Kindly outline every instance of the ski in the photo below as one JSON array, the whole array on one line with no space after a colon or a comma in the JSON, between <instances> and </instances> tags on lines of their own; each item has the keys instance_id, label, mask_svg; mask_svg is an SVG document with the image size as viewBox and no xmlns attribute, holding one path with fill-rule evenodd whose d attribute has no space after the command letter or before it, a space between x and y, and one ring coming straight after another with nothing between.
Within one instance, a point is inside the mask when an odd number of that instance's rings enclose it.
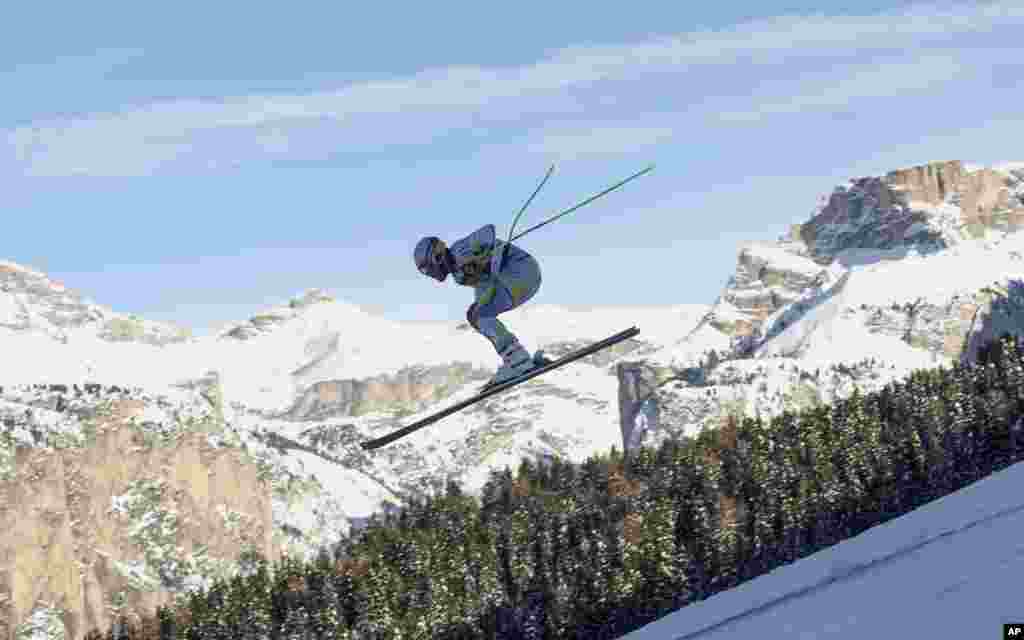
<instances>
[{"instance_id":1,"label":"ski","mask_svg":"<svg viewBox=\"0 0 1024 640\"><path fill-rule=\"evenodd\" d=\"M384 446L480 401L513 387L521 383L635 336L640 332L635 326L576 351L510 380L488 387L476 395L414 423L396 430L384 436L361 443L363 450L373 450Z\"/></svg>"}]
</instances>

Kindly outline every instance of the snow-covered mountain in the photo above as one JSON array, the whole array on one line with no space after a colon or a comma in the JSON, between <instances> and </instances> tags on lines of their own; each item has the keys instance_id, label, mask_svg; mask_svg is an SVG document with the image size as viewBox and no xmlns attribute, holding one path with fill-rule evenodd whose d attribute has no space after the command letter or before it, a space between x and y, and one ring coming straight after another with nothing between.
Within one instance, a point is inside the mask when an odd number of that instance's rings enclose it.
<instances>
[{"instance_id":1,"label":"snow-covered mountain","mask_svg":"<svg viewBox=\"0 0 1024 640\"><path fill-rule=\"evenodd\" d=\"M863 391L875 390L917 368L929 368L975 358L979 345L1003 332L1020 333L1024 323L1024 233L1024 170L1017 165L968 171L958 162L941 162L892 172L883 177L861 178L839 187L805 224L796 226L774 243L748 244L739 250L736 272L713 307L691 335L643 360L622 362L624 432L631 447L681 433L692 433L730 413L771 415L848 396L856 383Z\"/></svg>"},{"instance_id":2,"label":"snow-covered mountain","mask_svg":"<svg viewBox=\"0 0 1024 640\"><path fill-rule=\"evenodd\" d=\"M145 320L129 314L117 313L106 307L93 303L62 284L33 269L7 261L0 260L0 327L17 332L21 336L42 335L66 345L68 339L90 336L112 343L131 342L161 346L186 341L189 331L171 325Z\"/></svg>"},{"instance_id":3,"label":"snow-covered mountain","mask_svg":"<svg viewBox=\"0 0 1024 640\"><path fill-rule=\"evenodd\" d=\"M20 382L68 382L72 379L115 380L120 384L137 379L149 366L140 366L150 355L161 353L163 346L188 343L188 330L116 312L87 300L73 290L28 267L0 260L0 384L16 384Z\"/></svg>"},{"instance_id":4,"label":"snow-covered mountain","mask_svg":"<svg viewBox=\"0 0 1024 640\"><path fill-rule=\"evenodd\" d=\"M614 446L630 448L697 431L735 413L768 414L847 396L856 384L867 392L917 369L970 358L985 338L1024 326L1024 189L1024 168L1014 165L988 170L945 161L855 180L837 189L810 219L773 243L741 246L735 272L714 304L648 308L601 308L584 312L531 305L502 316L530 349L542 348L553 357L636 324L638 337L493 397L374 453L364 452L357 444L473 394L498 363L489 344L463 324L391 322L313 290L208 337L192 338L181 330L114 312L91 303L40 273L7 262L0 266L0 426L0 493L21 459L12 447L85 446L99 418L117 414L138 439L173 448L179 433L201 430L208 443L197 450L238 450L240 470L250 465L270 484L271 506L263 517L274 547L310 553L382 507L455 478L473 492L493 469L517 465L522 458L558 455L573 461ZM171 483L221 467L199 454L206 467L179 457L161 467ZM229 502L257 488L246 471L239 471ZM187 483L208 504L210 479Z\"/></svg>"}]
</instances>

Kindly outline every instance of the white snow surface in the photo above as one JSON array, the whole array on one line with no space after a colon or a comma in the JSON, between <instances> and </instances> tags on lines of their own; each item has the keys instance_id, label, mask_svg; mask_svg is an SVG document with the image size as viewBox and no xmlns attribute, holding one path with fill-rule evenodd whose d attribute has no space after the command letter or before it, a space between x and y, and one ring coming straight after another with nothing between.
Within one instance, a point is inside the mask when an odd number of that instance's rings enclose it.
<instances>
[{"instance_id":1,"label":"white snow surface","mask_svg":"<svg viewBox=\"0 0 1024 640\"><path fill-rule=\"evenodd\" d=\"M759 349L755 355L760 358L784 356L799 352L804 363L824 366L830 363L855 361L872 357L893 363L904 371L938 366L942 361L891 336L872 334L859 317L842 317L841 311L868 306L883 307L917 301L940 305L958 296L966 297L982 288L1007 279L1024 277L1024 234L1018 233L994 240L973 240L937 253L923 256L913 252L895 261L893 251L854 250L838 256L832 268L848 272L847 277L834 287L833 294Z\"/></svg>"},{"instance_id":2,"label":"white snow surface","mask_svg":"<svg viewBox=\"0 0 1024 640\"><path fill-rule=\"evenodd\" d=\"M792 272L804 275L812 278L825 268L817 264L810 258L798 255L778 245L759 242L751 242L742 245L742 249L752 256L760 258L770 263L773 268Z\"/></svg>"},{"instance_id":3,"label":"white snow surface","mask_svg":"<svg viewBox=\"0 0 1024 640\"><path fill-rule=\"evenodd\" d=\"M1024 622L1024 601L1021 597L1021 577L1024 573L1024 497L1019 489L1024 483L1024 463L1020 463L851 539L675 612L622 637L626 640L665 640L757 638L761 640L899 638L974 639L1002 637L1002 623Z\"/></svg>"},{"instance_id":4,"label":"white snow surface","mask_svg":"<svg viewBox=\"0 0 1024 640\"><path fill-rule=\"evenodd\" d=\"M494 369L500 362L489 343L469 328L459 329L457 323L399 323L372 316L347 303L323 302L307 309L266 335L242 341L226 338L196 343L205 354L195 354L205 368L221 372L225 396L255 408L277 410L288 404L303 387L323 379L360 379L397 371L410 365L439 365L465 361L486 369ZM641 339L659 344L679 339L694 326L707 305L679 305L670 307L630 308L600 308L592 312L572 311L552 306L528 307L502 314L502 320L529 350L535 350L553 342L602 339L636 324L641 330Z\"/></svg>"},{"instance_id":5,"label":"white snow surface","mask_svg":"<svg viewBox=\"0 0 1024 640\"><path fill-rule=\"evenodd\" d=\"M1012 171L1020 171L1024 170L1024 162L1007 162L993 167L995 170L1000 171L1005 173L1009 173Z\"/></svg>"},{"instance_id":6,"label":"white snow surface","mask_svg":"<svg viewBox=\"0 0 1024 640\"><path fill-rule=\"evenodd\" d=\"M107 342L86 331L69 331L66 344L41 331L19 331L0 326L0 385L43 383L79 384L85 382L136 386L152 389L163 389L176 379L190 375L194 367L188 366L190 349L188 345L164 348L147 344L130 342L118 343Z\"/></svg>"},{"instance_id":7,"label":"white snow surface","mask_svg":"<svg viewBox=\"0 0 1024 640\"><path fill-rule=\"evenodd\" d=\"M863 304L883 306L920 298L932 304L939 304L957 294L964 295L1009 277L1016 278L1024 274L1024 265L1019 252L1024 251L1024 234L1015 233L993 240L972 240L934 254L922 256L913 252L898 262L891 261L861 266L852 266L856 276L851 278L847 293L849 304L858 305Z\"/></svg>"},{"instance_id":8,"label":"white snow surface","mask_svg":"<svg viewBox=\"0 0 1024 640\"><path fill-rule=\"evenodd\" d=\"M287 406L302 388L322 379L359 379L396 371L408 366L469 362L486 369L494 369L500 361L489 344L471 329L458 329L455 323L400 323L377 317L344 302L321 302L301 311L266 333L244 340L211 335L161 347L135 342L113 343L99 339L88 330L68 331L65 343L43 332L0 328L0 384L57 383L67 384L89 382L136 386L156 393L181 380L196 379L211 370L220 374L226 400L259 409L278 410ZM532 351L552 342L602 339L636 324L641 330L641 338L659 345L679 339L694 326L707 305L678 305L669 307L599 308L593 311L572 311L552 306L527 307L504 314L502 319ZM0 304L11 297L0 295Z\"/></svg>"}]
</instances>

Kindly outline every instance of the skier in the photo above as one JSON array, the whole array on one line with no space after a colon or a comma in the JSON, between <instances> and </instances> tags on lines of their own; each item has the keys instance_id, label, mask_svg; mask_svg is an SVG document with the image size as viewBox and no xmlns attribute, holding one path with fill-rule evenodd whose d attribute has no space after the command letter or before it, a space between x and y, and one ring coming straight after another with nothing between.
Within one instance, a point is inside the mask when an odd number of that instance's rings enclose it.
<instances>
[{"instance_id":1,"label":"skier","mask_svg":"<svg viewBox=\"0 0 1024 640\"><path fill-rule=\"evenodd\" d=\"M369 451L378 449L518 383L516 379L527 374L542 375L541 367L552 369L565 365L639 334L636 326L562 357L553 363L539 351L531 358L515 336L496 318L499 314L522 305L535 295L541 284L541 274L537 260L511 242L566 215L654 169L653 165L560 213L545 220L514 236L513 232L520 217L554 171L553 164L542 181L514 218L506 242L497 239L494 224L486 225L449 247L437 237L423 237L413 250L415 264L421 273L443 283L450 273L459 285L475 287L475 299L466 313L469 324L489 341L502 359L502 363L495 375L477 395L384 435L361 443L363 449ZM503 382L509 383L505 388L492 388Z\"/></svg>"},{"instance_id":2,"label":"skier","mask_svg":"<svg viewBox=\"0 0 1024 640\"><path fill-rule=\"evenodd\" d=\"M457 284L475 287L475 301L468 307L466 316L470 325L490 342L502 360L502 364L494 376L483 388L510 380L550 361L539 351L533 357L496 316L523 304L534 296L541 284L541 274L539 264L535 258L515 245L497 239L494 224L487 224L449 247L441 239L432 236L421 238L414 250L415 264L421 273L442 282L451 274Z\"/></svg>"}]
</instances>

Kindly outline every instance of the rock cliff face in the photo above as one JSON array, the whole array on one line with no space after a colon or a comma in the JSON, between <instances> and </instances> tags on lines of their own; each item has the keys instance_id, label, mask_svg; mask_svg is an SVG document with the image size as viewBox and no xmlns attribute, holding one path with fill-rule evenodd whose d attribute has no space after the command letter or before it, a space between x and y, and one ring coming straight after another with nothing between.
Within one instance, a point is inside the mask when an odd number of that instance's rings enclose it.
<instances>
[{"instance_id":1,"label":"rock cliff face","mask_svg":"<svg viewBox=\"0 0 1024 640\"><path fill-rule=\"evenodd\" d=\"M115 614L150 614L196 581L224 574L246 553L259 552L269 559L278 557L272 538L271 494L257 465L235 448L218 446L211 433L201 428L162 431L149 421L153 412L140 400L115 398L102 402L60 393L35 393L27 402L11 402L11 389L0 403L0 531L0 638L14 640L17 634L49 628L55 637L78 639L92 629L108 629Z\"/></svg>"},{"instance_id":2,"label":"rock cliff face","mask_svg":"<svg viewBox=\"0 0 1024 640\"><path fill-rule=\"evenodd\" d=\"M1020 336L1024 331L1024 281L1017 279L1007 281L1005 286L987 287L980 295L978 304L965 305L960 308L960 322L965 323L969 322L969 327L965 333L966 337L956 342L956 346L960 347L960 361L965 362L976 362L980 347L1007 333Z\"/></svg>"},{"instance_id":3,"label":"rock cliff face","mask_svg":"<svg viewBox=\"0 0 1024 640\"><path fill-rule=\"evenodd\" d=\"M966 169L960 161L935 163L893 171L882 177L859 178L836 190L806 224L796 226L775 243L752 243L740 249L735 272L709 314L687 341L692 348L675 348L680 354L618 363L621 427L625 449L714 425L729 415L766 415L845 397L855 384L863 390L878 388L912 368L973 361L981 344L1006 332L1024 334L1024 298L1019 278L1024 276L1019 229L1024 228L1024 170ZM978 272L976 283L952 291L941 271L919 268L921 258L942 253L955 271ZM893 279L904 281L899 294L884 296L885 281L870 274L887 268ZM876 302L861 283L866 277L880 284ZM1002 254L1003 262L988 259Z\"/></svg>"},{"instance_id":4,"label":"rock cliff face","mask_svg":"<svg viewBox=\"0 0 1024 640\"><path fill-rule=\"evenodd\" d=\"M292 407L285 413L285 417L296 420L317 420L340 416L352 417L373 413L390 412L397 415L411 414L445 398L462 385L471 381L485 381L489 376L488 372L467 363L452 363L451 365L426 367L422 366L405 368L393 374L384 374L365 379L329 380L316 382L303 392Z\"/></svg>"},{"instance_id":5,"label":"rock cliff face","mask_svg":"<svg viewBox=\"0 0 1024 640\"><path fill-rule=\"evenodd\" d=\"M1004 172L986 168L968 172L959 160L929 164L890 172L884 177L858 178L835 190L825 206L800 229L800 235L812 257L827 264L841 250L853 248L887 249L912 246L921 251L934 251L954 245L965 238L978 238L993 230L1012 231L1020 229L1024 221L1024 180L1013 172Z\"/></svg>"}]
</instances>

